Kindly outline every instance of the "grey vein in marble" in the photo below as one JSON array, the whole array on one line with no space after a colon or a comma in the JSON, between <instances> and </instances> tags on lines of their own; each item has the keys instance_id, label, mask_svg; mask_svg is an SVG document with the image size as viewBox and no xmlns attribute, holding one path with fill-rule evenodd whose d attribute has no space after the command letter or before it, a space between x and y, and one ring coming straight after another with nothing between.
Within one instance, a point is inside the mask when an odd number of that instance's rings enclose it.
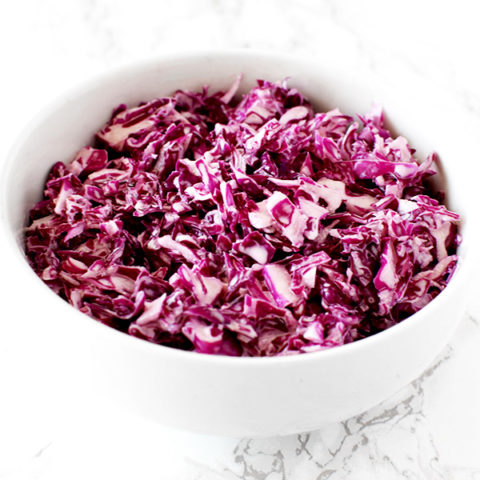
<instances>
[{"instance_id":1,"label":"grey vein in marble","mask_svg":"<svg viewBox=\"0 0 480 480\"><path fill-rule=\"evenodd\" d=\"M447 349L439 358L423 375L392 398L367 412L341 423L327 426L318 431L299 435L274 439L245 439L239 442L233 453L236 467L225 472L240 480L257 480L270 479L274 473L279 479L302 478L316 471L317 479L335 480L344 478L354 473L351 466L361 463L368 458L381 475L396 473L408 478L414 478L418 452L422 451L421 467L425 473L447 479L449 474L442 471L434 441L428 433L425 417L422 411L423 403L423 385L431 376L435 374L450 357L451 349ZM395 438L400 442L406 436L416 439L417 444L410 444L406 452L393 452L381 443L388 433L389 443Z\"/></svg>"}]
</instances>

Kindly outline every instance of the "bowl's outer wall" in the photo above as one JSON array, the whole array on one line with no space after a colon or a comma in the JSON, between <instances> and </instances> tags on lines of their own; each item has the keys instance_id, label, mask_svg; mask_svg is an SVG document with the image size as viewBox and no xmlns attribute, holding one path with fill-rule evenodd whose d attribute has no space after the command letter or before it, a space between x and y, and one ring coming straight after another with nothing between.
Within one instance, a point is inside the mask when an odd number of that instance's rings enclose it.
<instances>
[{"instance_id":1,"label":"bowl's outer wall","mask_svg":"<svg viewBox=\"0 0 480 480\"><path fill-rule=\"evenodd\" d=\"M31 125L9 158L3 188L5 194L2 207L19 265L33 298L39 300L41 307L35 306L39 321L45 322L45 334L59 336L59 352L78 388L99 392L157 421L191 430L237 436L277 435L312 430L323 424L344 419L368 409L396 391L421 373L445 344L463 312L472 237L470 221L474 185L467 169L472 147L465 141L459 145L456 139L468 136L468 128L456 106L445 99L439 104L437 91L418 79L405 77L380 82L376 77L358 79L340 68L328 67L301 60L259 53L238 52L229 54L202 54L162 60L105 76L72 94L66 95ZM196 89L207 84L213 89L227 89L238 73L243 73L242 90L250 88L257 77L275 80L291 77L290 84L296 86L321 109L339 107L347 113L366 112L374 101L381 102L396 132L406 136L421 156L435 149L439 153L448 185L450 207L462 214L464 242L460 251L460 265L451 283L441 295L416 315L392 329L357 343L325 352L278 359L236 359L198 355L149 344L116 332L84 316L59 299L34 276L20 253L22 248L21 231L29 208L40 198L46 174L54 162L69 160L80 147L90 142L94 133L108 120L112 108L121 102L131 105L184 88ZM452 124L444 120L453 117L459 120Z\"/></svg>"}]
</instances>

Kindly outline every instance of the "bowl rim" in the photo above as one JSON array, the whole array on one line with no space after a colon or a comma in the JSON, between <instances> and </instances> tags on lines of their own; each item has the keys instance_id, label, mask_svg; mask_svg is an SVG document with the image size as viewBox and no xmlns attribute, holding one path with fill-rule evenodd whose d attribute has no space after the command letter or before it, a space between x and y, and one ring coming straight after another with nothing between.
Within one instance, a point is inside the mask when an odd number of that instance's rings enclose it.
<instances>
[{"instance_id":1,"label":"bowl rim","mask_svg":"<svg viewBox=\"0 0 480 480\"><path fill-rule=\"evenodd\" d=\"M7 211L10 202L6 193L8 180L14 171L15 161L23 146L24 140L41 124L48 120L61 107L76 97L135 71L144 72L170 62L183 61L198 61L207 57L216 60L226 57L236 56L248 59L263 57L269 62L277 61L300 65L317 60L310 55L289 54L259 49L211 49L185 52L171 52L138 61L131 61L91 76L66 89L58 96L47 102L20 130L8 149L1 166L0 187L1 200L0 219L6 234L8 245L17 259L18 267L22 269L22 273L37 282L39 293L42 288L50 302L56 302L58 308L65 308L65 314L75 319L75 323L81 322L95 330L100 334L129 347L142 350L152 355L169 356L179 360L201 362L207 364L224 363L230 366L258 368L283 364L302 364L361 352L389 339L405 330L413 328L432 312L448 301L449 295L462 286L462 283L473 269L474 255L470 239L465 250L464 258L459 258L455 271L444 290L423 308L395 325L377 333L350 343L324 349L318 351L276 356L231 356L220 354L210 354L184 350L153 343L117 330L81 312L53 292L36 274L29 264L17 237L19 232L14 232L9 224ZM327 68L334 72L347 71L337 66ZM469 224L467 229L468 237L473 236L472 228Z\"/></svg>"}]
</instances>

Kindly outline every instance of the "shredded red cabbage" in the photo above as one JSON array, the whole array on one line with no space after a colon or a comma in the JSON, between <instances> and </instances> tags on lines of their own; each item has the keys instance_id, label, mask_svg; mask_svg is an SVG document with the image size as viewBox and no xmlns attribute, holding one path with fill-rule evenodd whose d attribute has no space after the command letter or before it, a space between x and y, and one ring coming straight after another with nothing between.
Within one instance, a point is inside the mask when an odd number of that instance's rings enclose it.
<instances>
[{"instance_id":1,"label":"shredded red cabbage","mask_svg":"<svg viewBox=\"0 0 480 480\"><path fill-rule=\"evenodd\" d=\"M336 110L318 113L294 87L262 80L239 101L234 98L239 79L227 93L178 91L170 97L156 99L130 109L120 104L107 125L97 135L95 145L82 148L69 164L56 163L47 177L43 200L33 207L25 234L25 249L31 266L49 287L82 312L114 328L155 343L203 353L243 356L271 356L315 351L351 342L391 327L425 306L446 286L456 266L459 216L447 210L426 179L434 173L435 154L420 163L404 137L391 138L379 108L357 120Z\"/></svg>"}]
</instances>

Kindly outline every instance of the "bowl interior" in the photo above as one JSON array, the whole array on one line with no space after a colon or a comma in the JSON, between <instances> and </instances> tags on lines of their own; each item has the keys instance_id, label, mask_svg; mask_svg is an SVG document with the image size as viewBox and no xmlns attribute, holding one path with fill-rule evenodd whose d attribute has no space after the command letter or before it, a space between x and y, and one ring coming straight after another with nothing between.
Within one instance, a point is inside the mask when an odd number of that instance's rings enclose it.
<instances>
[{"instance_id":1,"label":"bowl interior","mask_svg":"<svg viewBox=\"0 0 480 480\"><path fill-rule=\"evenodd\" d=\"M465 117L457 113L458 106L437 92L429 83L405 74L391 79L355 76L344 66L323 65L306 60L268 54L242 51L226 53L187 55L139 65L105 75L99 79L65 95L29 125L8 158L6 171L3 177L4 213L8 228L13 235L20 251L22 251L22 229L25 224L29 208L41 198L45 178L51 166L58 161L68 162L79 148L92 142L94 134L109 120L113 108L122 103L132 106L142 101L169 94L180 88L197 90L206 85L213 91L227 89L239 74L243 75L239 93L247 91L261 78L273 81L289 78L289 84L296 87L319 109L331 109L337 107L349 114L366 113L375 102L383 106L388 122L396 133L406 137L422 160L430 151L437 151L441 160L440 182L448 193L449 207L462 215L462 233L464 240L458 252L462 260L469 248L473 215L469 213L473 205L475 175L471 175L472 143L460 140L467 136L471 125L454 120Z\"/></svg>"}]
</instances>

